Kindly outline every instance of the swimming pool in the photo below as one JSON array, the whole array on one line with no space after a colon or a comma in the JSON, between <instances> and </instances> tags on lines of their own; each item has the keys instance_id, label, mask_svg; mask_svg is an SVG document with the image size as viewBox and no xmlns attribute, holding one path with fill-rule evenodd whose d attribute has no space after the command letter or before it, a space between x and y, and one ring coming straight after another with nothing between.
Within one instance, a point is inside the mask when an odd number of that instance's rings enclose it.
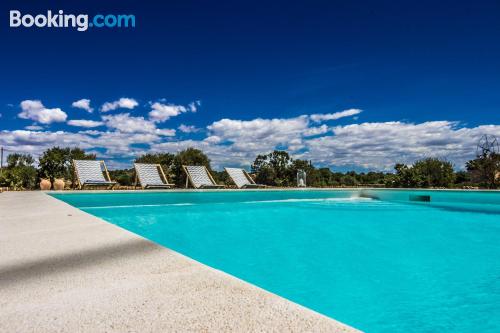
<instances>
[{"instance_id":1,"label":"swimming pool","mask_svg":"<svg viewBox=\"0 0 500 333\"><path fill-rule=\"evenodd\" d=\"M85 211L213 267L219 269L333 318L368 332L498 332L500 327L500 192L366 190L362 191L266 191L91 193L57 194L53 196Z\"/></svg>"}]
</instances>

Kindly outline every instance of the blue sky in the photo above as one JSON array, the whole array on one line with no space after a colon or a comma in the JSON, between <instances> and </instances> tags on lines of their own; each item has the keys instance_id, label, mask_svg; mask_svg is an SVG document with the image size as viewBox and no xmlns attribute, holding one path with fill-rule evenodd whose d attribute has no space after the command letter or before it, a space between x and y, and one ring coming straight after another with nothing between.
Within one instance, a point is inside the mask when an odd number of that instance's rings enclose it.
<instances>
[{"instance_id":1,"label":"blue sky","mask_svg":"<svg viewBox=\"0 0 500 333\"><path fill-rule=\"evenodd\" d=\"M2 6L1 40L4 45L0 65L0 144L11 150L36 153L52 145L77 145L98 153L116 167L124 166L135 156L146 151L175 151L190 146L205 149L218 168L227 165L249 166L256 154L284 147L294 155L337 170L357 169L388 170L398 160L409 163L419 158L433 156L449 159L459 168L475 152L475 143L484 132L500 136L500 5L497 1L458 2L454 1L431 2L387 1L228 2L184 1L159 3L155 1L78 2L25 2L3 1ZM36 14L63 9L65 13L106 14L135 14L137 27L125 29L91 29L83 33L73 29L8 28L10 9L17 9L26 14ZM82 99L88 100L93 112L71 106ZM102 106L107 102L116 107L103 113Z\"/></svg>"}]
</instances>

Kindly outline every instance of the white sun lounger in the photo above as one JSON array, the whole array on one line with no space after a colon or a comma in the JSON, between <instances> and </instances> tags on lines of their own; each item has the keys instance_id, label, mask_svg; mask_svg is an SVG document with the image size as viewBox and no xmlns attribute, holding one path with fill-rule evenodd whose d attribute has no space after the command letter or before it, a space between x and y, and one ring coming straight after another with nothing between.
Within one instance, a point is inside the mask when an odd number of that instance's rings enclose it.
<instances>
[{"instance_id":1,"label":"white sun lounger","mask_svg":"<svg viewBox=\"0 0 500 333\"><path fill-rule=\"evenodd\" d=\"M183 169L187 176L186 183L186 189L189 181L193 187L197 189L221 188L223 188L223 185L218 185L210 174L205 166L183 166Z\"/></svg>"},{"instance_id":2,"label":"white sun lounger","mask_svg":"<svg viewBox=\"0 0 500 333\"><path fill-rule=\"evenodd\" d=\"M250 176L244 169L236 168L225 168L225 170L228 174L229 176L239 189L248 188L256 188L265 187L265 185L260 184L256 184L252 178Z\"/></svg>"},{"instance_id":3,"label":"white sun lounger","mask_svg":"<svg viewBox=\"0 0 500 333\"><path fill-rule=\"evenodd\" d=\"M73 163L78 182L79 189L82 189L86 186L105 186L111 188L113 188L117 183L111 180L106 166L104 161L88 160L73 160Z\"/></svg>"},{"instance_id":4,"label":"white sun lounger","mask_svg":"<svg viewBox=\"0 0 500 333\"><path fill-rule=\"evenodd\" d=\"M134 163L134 167L136 172L135 187L138 181L143 189L154 188L170 188L174 186L173 184L169 184L166 176L160 164L154 164Z\"/></svg>"}]
</instances>

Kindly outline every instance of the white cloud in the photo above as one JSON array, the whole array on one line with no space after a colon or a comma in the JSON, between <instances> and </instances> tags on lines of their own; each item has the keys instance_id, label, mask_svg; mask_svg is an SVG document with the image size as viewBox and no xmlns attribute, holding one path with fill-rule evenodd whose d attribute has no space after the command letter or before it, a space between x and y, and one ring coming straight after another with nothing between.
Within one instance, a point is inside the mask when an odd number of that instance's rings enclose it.
<instances>
[{"instance_id":1,"label":"white cloud","mask_svg":"<svg viewBox=\"0 0 500 333\"><path fill-rule=\"evenodd\" d=\"M201 106L201 101L197 100L197 101L192 102L188 104L188 107L191 112L197 112L198 107Z\"/></svg>"},{"instance_id":2,"label":"white cloud","mask_svg":"<svg viewBox=\"0 0 500 333\"><path fill-rule=\"evenodd\" d=\"M457 123L446 121L434 121L417 124L401 122L366 123L332 127L331 132L326 125L311 128L306 116L287 119L257 119L246 121L223 119L208 126L210 136L203 141L213 145L223 146L227 154L239 156L242 165L247 165L259 153L264 153L277 148L285 148L295 157L311 160L317 165L335 167L358 166L373 170L391 170L396 162L412 163L419 159L427 157L437 157L447 159L453 162L457 168L463 168L466 161L474 157L477 140L484 132L500 136L500 125L485 125L471 128L461 127ZM239 158L233 157L233 164Z\"/></svg>"},{"instance_id":3,"label":"white cloud","mask_svg":"<svg viewBox=\"0 0 500 333\"><path fill-rule=\"evenodd\" d=\"M200 131L201 129L198 128L192 125L187 125L181 124L178 128L181 132L186 133L195 133Z\"/></svg>"},{"instance_id":4,"label":"white cloud","mask_svg":"<svg viewBox=\"0 0 500 333\"><path fill-rule=\"evenodd\" d=\"M127 113L121 113L123 114L110 115L102 116L102 118L108 128L115 129L123 133L148 133L155 134L163 136L174 136L176 132L174 129L158 129L153 121L147 120L143 117L134 117Z\"/></svg>"},{"instance_id":5,"label":"white cloud","mask_svg":"<svg viewBox=\"0 0 500 333\"><path fill-rule=\"evenodd\" d=\"M100 121L89 120L85 120L81 119L83 120L71 120L67 122L68 125L73 126L91 128L98 127L104 125L104 123Z\"/></svg>"},{"instance_id":6,"label":"white cloud","mask_svg":"<svg viewBox=\"0 0 500 333\"><path fill-rule=\"evenodd\" d=\"M136 108L134 107L138 106L138 102L134 99L130 98L120 98L119 100L111 102L107 102L105 103L101 106L101 110L102 112L106 112L120 108L131 109Z\"/></svg>"},{"instance_id":7,"label":"white cloud","mask_svg":"<svg viewBox=\"0 0 500 333\"><path fill-rule=\"evenodd\" d=\"M127 113L112 115L102 115L102 121L108 129L104 131L86 129L75 133L62 131L57 132L20 130L14 131L0 131L0 145L16 151L37 153L51 146L78 146L84 149L97 151L102 158L120 161L131 159L137 155L148 151L159 152L174 152L190 147L199 148L206 152L215 167L219 169L225 166L249 166L258 154L267 153L275 149L287 149L293 157L311 160L316 166L341 167L362 167L372 170L391 170L396 162L411 163L418 159L429 157L436 157L448 159L458 168L463 168L466 161L474 157L476 144L482 134L492 134L500 137L500 125L485 125L473 127L465 127L458 123L447 121L432 121L420 123L412 123L399 121L363 123L329 127L324 124L316 124L310 116L306 115L292 118L274 119L265 119L259 118L248 120L222 119L207 126L207 136L198 140L178 140L174 138L175 130L158 128L158 122L142 117L135 117ZM190 131L192 126L180 125L179 130Z\"/></svg>"},{"instance_id":8,"label":"white cloud","mask_svg":"<svg viewBox=\"0 0 500 333\"><path fill-rule=\"evenodd\" d=\"M145 133L150 132L157 128L155 126L152 122L144 119L144 117L134 117L127 113L120 114L103 116L102 118L105 122L107 127L112 129L116 129L124 133Z\"/></svg>"},{"instance_id":9,"label":"white cloud","mask_svg":"<svg viewBox=\"0 0 500 333\"><path fill-rule=\"evenodd\" d=\"M32 120L38 123L45 124L50 124L54 122L64 122L67 118L67 114L59 108L53 108L51 109L45 108L41 101L37 100L25 100L20 103L20 106L22 111L18 114L19 118Z\"/></svg>"},{"instance_id":10,"label":"white cloud","mask_svg":"<svg viewBox=\"0 0 500 333\"><path fill-rule=\"evenodd\" d=\"M30 130L35 131L42 130L43 128L42 126L34 125L28 125L30 126L25 126L26 131L27 130Z\"/></svg>"},{"instance_id":11,"label":"white cloud","mask_svg":"<svg viewBox=\"0 0 500 333\"><path fill-rule=\"evenodd\" d=\"M180 115L181 113L192 112L196 112L198 107L202 104L199 100L194 102L192 102L186 107L182 105L169 104L165 104L160 102L156 102L151 104L151 109L152 109L149 113L149 117L152 121L159 122L163 122L173 117Z\"/></svg>"},{"instance_id":12,"label":"white cloud","mask_svg":"<svg viewBox=\"0 0 500 333\"><path fill-rule=\"evenodd\" d=\"M221 142L222 141L220 137L213 135L214 136L210 136L204 139L203 141L207 143L213 144L217 144Z\"/></svg>"},{"instance_id":13,"label":"white cloud","mask_svg":"<svg viewBox=\"0 0 500 333\"><path fill-rule=\"evenodd\" d=\"M249 166L253 161L257 154L267 153L277 148L281 149L286 148L292 152L304 148L300 141L306 131L308 131L309 123L307 115L298 117L283 119L265 119L259 118L251 120L243 120L223 119L215 122L208 126L208 136L203 142L209 144L212 150L219 149L217 153L213 152L214 156L210 156L216 166L222 167L224 163L231 166Z\"/></svg>"},{"instance_id":14,"label":"white cloud","mask_svg":"<svg viewBox=\"0 0 500 333\"><path fill-rule=\"evenodd\" d=\"M33 152L40 153L39 146L46 147L64 142L67 138L60 136L63 132L59 131L55 132L46 131L42 132L27 130L17 130L11 131L5 130L0 132L0 145L2 145L13 150L21 152ZM75 140L74 143L79 142Z\"/></svg>"},{"instance_id":15,"label":"white cloud","mask_svg":"<svg viewBox=\"0 0 500 333\"><path fill-rule=\"evenodd\" d=\"M38 154L44 150L54 146L67 147L79 147L88 151L96 151L101 158L114 159L112 158L123 159L132 158L144 152L143 149L134 148L134 144L151 145L160 142L162 137L156 134L142 133L127 133L89 130L81 131L76 133L72 132L60 131L55 132L47 131L37 131L19 130L9 131L5 130L0 132L0 144L6 148L14 151L27 153ZM104 153L96 150L98 149L104 149Z\"/></svg>"},{"instance_id":16,"label":"white cloud","mask_svg":"<svg viewBox=\"0 0 500 333\"><path fill-rule=\"evenodd\" d=\"M174 129L156 129L153 133L157 134L158 135L164 136L171 137L176 135L176 130Z\"/></svg>"},{"instance_id":17,"label":"white cloud","mask_svg":"<svg viewBox=\"0 0 500 333\"><path fill-rule=\"evenodd\" d=\"M92 113L94 109L90 107L90 99L81 99L72 103L72 107L79 108L85 110L90 113Z\"/></svg>"},{"instance_id":18,"label":"white cloud","mask_svg":"<svg viewBox=\"0 0 500 333\"><path fill-rule=\"evenodd\" d=\"M305 136L314 136L324 134L328 132L328 126L324 124L318 127L311 127L304 131L303 134Z\"/></svg>"},{"instance_id":19,"label":"white cloud","mask_svg":"<svg viewBox=\"0 0 500 333\"><path fill-rule=\"evenodd\" d=\"M359 109L349 109L343 111L327 114L314 114L310 115L310 119L315 122L319 122L331 120L336 120L342 118L351 116L359 114L363 111Z\"/></svg>"},{"instance_id":20,"label":"white cloud","mask_svg":"<svg viewBox=\"0 0 500 333\"><path fill-rule=\"evenodd\" d=\"M247 121L227 119L218 120L207 127L211 135L215 135L221 138L222 141L228 141L240 144L255 145L259 146L263 149L269 149L277 145L286 144L293 138L301 136L303 132L307 130L309 125L307 116L299 116L299 117L283 119L265 119L259 118Z\"/></svg>"},{"instance_id":21,"label":"white cloud","mask_svg":"<svg viewBox=\"0 0 500 333\"><path fill-rule=\"evenodd\" d=\"M500 135L500 125L488 125L471 128L459 127L457 123L446 121L430 121L418 124L399 122L365 123L333 127L334 135L315 138L307 141L307 151L300 156L304 158L311 158L318 163L330 166L350 166L355 165L374 170L391 170L396 162L401 162L410 164L419 159L427 157L436 157L449 160L454 163L457 168L463 168L466 161L474 157L477 141L483 133Z\"/></svg>"}]
</instances>

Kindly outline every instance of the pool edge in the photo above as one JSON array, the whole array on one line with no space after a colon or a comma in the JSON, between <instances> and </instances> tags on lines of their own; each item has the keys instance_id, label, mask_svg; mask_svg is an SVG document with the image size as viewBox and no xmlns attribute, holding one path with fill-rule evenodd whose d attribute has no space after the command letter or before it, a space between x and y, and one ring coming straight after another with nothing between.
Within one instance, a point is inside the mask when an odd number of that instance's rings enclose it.
<instances>
[{"instance_id":1,"label":"pool edge","mask_svg":"<svg viewBox=\"0 0 500 333\"><path fill-rule=\"evenodd\" d=\"M147 257L141 258L158 268L169 267L167 261L176 263L182 268L165 271L162 278L173 279L173 283L184 292L175 295L182 303L188 294L191 306L160 321L164 330L171 323L170 329L191 329L204 327L215 330L233 329L256 330L267 329L271 330L357 332L355 329L226 273L203 264L80 210L48 194L53 193L70 193L65 192L5 192L0 198L1 218L0 227L6 231L2 237L2 253L11 253L14 257L0 257L0 271L4 273L7 268L33 262L38 259L72 253L77 249L84 251L88 248L118 241L141 241L149 243L155 255L151 258ZM39 307L27 303L26 311L19 307L21 300L29 294L42 294L49 298L54 297L48 291L59 278L66 279L68 272L63 270L47 281L42 275L34 286L31 280L7 293L2 301L6 305L5 310L0 316L0 330L20 331L36 324L37 330L49 332L52 324L43 303L36 303ZM135 299L128 303L126 291L117 308L127 311L138 310L131 306L138 300L148 301L166 302L165 297L152 296L140 290L142 281L151 289L150 280L145 281L143 276L130 276L129 282L127 275L131 275L126 264L117 266L111 260L111 269L105 265L90 265L83 275L98 277L110 274L124 275L128 282L138 284ZM76 289L71 283L58 292L71 305L62 318L66 328L82 330L81 313L70 310L78 307L78 299L68 298ZM182 281L178 281L178 276L182 276L186 267L190 269L191 278L201 280L203 285L209 287L198 290L199 284L192 290L184 290ZM214 303L219 312L207 317L206 312L194 317L199 319L189 323L180 318L200 308L213 310ZM138 269L144 269L146 276L154 280L160 277L146 270L146 263L141 263ZM54 248L46 247L46 242L61 242L61 237L71 237L63 241L69 248L60 243ZM156 317L156 313L143 310L142 318ZM97 303L96 309L107 308L101 300L88 300ZM32 320L13 320L10 316L33 318ZM90 290L96 286L79 285L79 289ZM171 293L169 286L159 281L162 288ZM111 320L118 332L124 328ZM90 310L86 315L90 318L98 315ZM88 331L97 327L84 326ZM142 324L140 320L129 325ZM247 312L252 316L244 318ZM91 325L92 320L85 325Z\"/></svg>"}]
</instances>

